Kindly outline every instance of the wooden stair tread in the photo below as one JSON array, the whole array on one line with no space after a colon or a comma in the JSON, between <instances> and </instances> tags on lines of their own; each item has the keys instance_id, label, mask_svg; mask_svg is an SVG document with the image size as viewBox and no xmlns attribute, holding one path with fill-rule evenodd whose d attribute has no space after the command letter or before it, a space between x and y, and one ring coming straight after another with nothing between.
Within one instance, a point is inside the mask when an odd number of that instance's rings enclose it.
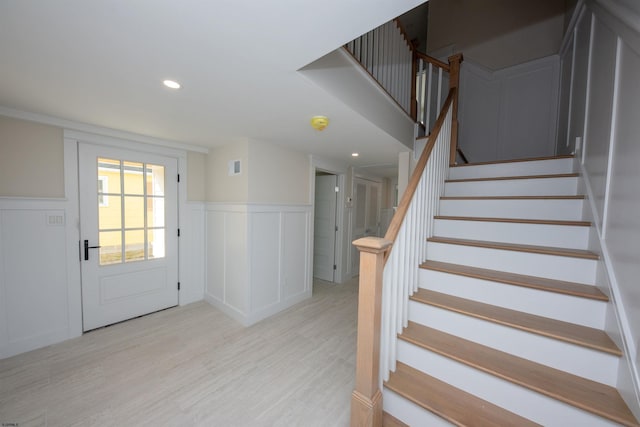
<instances>
[{"instance_id":1,"label":"wooden stair tread","mask_svg":"<svg viewBox=\"0 0 640 427\"><path fill-rule=\"evenodd\" d=\"M593 252L585 250L562 248L543 246L508 243L485 241L473 240L454 238L448 238L435 236L427 239L430 242L460 245L512 251L525 252L540 254L579 258L595 260L599 259L599 255Z\"/></svg>"},{"instance_id":2,"label":"wooden stair tread","mask_svg":"<svg viewBox=\"0 0 640 427\"><path fill-rule=\"evenodd\" d=\"M411 427L409 426L398 419L394 417L390 414L386 412L383 411L382 427Z\"/></svg>"},{"instance_id":3,"label":"wooden stair tread","mask_svg":"<svg viewBox=\"0 0 640 427\"><path fill-rule=\"evenodd\" d=\"M461 390L454 387L409 366L397 361L396 371L391 374L389 380L384 383L386 387L416 404L432 412L453 424L459 426L486 426L491 425L498 426L502 425L537 426L537 424Z\"/></svg>"},{"instance_id":4,"label":"wooden stair tread","mask_svg":"<svg viewBox=\"0 0 640 427\"><path fill-rule=\"evenodd\" d=\"M399 338L436 353L553 398L608 419L627 426L638 426L637 422L617 390L613 387L590 380L482 345L413 322L409 323Z\"/></svg>"},{"instance_id":5,"label":"wooden stair tread","mask_svg":"<svg viewBox=\"0 0 640 427\"><path fill-rule=\"evenodd\" d=\"M512 223L535 224L551 225L570 226L581 226L588 227L592 225L589 221L554 220L530 219L509 218L489 217L478 217L456 216L435 215L433 219L448 220L473 221L484 222L495 222Z\"/></svg>"},{"instance_id":6,"label":"wooden stair tread","mask_svg":"<svg viewBox=\"0 0 640 427\"><path fill-rule=\"evenodd\" d=\"M574 178L580 175L577 173L567 173L563 174L554 174L538 175L506 176L490 177L476 178L450 179L444 181L447 183L469 182L492 181L514 180L537 179L560 178Z\"/></svg>"},{"instance_id":7,"label":"wooden stair tread","mask_svg":"<svg viewBox=\"0 0 640 427\"><path fill-rule=\"evenodd\" d=\"M608 301L609 299L601 290L594 286L578 283L545 278L487 269L437 261L427 260L420 265L420 268L435 271L507 284L580 297L585 298L602 301Z\"/></svg>"},{"instance_id":8,"label":"wooden stair tread","mask_svg":"<svg viewBox=\"0 0 640 427\"><path fill-rule=\"evenodd\" d=\"M474 301L421 288L410 297L411 300L492 322L581 346L621 357L621 351L605 332L597 329L500 307Z\"/></svg>"},{"instance_id":9,"label":"wooden stair tread","mask_svg":"<svg viewBox=\"0 0 640 427\"><path fill-rule=\"evenodd\" d=\"M571 196L563 195L549 195L547 196L540 195L536 196L444 196L440 197L440 200L581 200L585 199L585 195L575 195Z\"/></svg>"},{"instance_id":10,"label":"wooden stair tread","mask_svg":"<svg viewBox=\"0 0 640 427\"><path fill-rule=\"evenodd\" d=\"M513 163L535 161L548 160L565 159L570 158L574 158L574 155L560 155L556 156L536 157L527 158L504 160L490 161L482 162L477 162L462 164L451 165L451 167L463 167L470 166L487 165L496 164Z\"/></svg>"}]
</instances>

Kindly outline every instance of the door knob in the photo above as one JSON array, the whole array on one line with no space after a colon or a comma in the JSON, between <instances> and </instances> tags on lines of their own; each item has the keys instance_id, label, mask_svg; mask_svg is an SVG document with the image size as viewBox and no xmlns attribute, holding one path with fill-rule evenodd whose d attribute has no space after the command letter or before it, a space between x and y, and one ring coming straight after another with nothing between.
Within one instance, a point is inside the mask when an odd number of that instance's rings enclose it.
<instances>
[{"instance_id":1,"label":"door knob","mask_svg":"<svg viewBox=\"0 0 640 427\"><path fill-rule=\"evenodd\" d=\"M88 240L84 240L84 260L89 260L89 249L101 248L100 247L102 246L89 246L89 242Z\"/></svg>"}]
</instances>

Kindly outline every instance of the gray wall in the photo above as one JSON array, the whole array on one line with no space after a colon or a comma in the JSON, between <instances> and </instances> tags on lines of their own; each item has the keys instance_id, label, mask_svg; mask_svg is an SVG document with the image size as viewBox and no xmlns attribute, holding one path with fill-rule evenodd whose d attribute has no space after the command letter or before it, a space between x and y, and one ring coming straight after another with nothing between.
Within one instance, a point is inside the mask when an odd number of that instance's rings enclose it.
<instances>
[{"instance_id":1,"label":"gray wall","mask_svg":"<svg viewBox=\"0 0 640 427\"><path fill-rule=\"evenodd\" d=\"M557 54L563 37L565 14L565 5L563 1L553 0L483 0L429 0L429 20L427 46L427 52L446 55L455 52L463 52L466 58L491 70L497 70L551 55Z\"/></svg>"},{"instance_id":2,"label":"gray wall","mask_svg":"<svg viewBox=\"0 0 640 427\"><path fill-rule=\"evenodd\" d=\"M459 145L470 162L474 162L533 157L549 156L555 154L559 69L558 55L548 57L493 72L469 60L462 63L459 111L460 130L459 137Z\"/></svg>"}]
</instances>

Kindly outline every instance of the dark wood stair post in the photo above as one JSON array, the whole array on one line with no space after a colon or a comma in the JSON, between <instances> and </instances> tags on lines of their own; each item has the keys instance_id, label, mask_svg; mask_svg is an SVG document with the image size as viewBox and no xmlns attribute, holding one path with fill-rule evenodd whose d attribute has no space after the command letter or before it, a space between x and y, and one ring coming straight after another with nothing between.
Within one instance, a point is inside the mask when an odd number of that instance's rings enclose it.
<instances>
[{"instance_id":1,"label":"dark wood stair post","mask_svg":"<svg viewBox=\"0 0 640 427\"><path fill-rule=\"evenodd\" d=\"M351 426L361 426L378 427L382 425L382 395L379 384L380 341L382 276L384 265L384 254L392 243L382 238L372 237L365 237L352 242L360 250L360 269L358 307L358 325L357 344L356 377L355 388L352 394L351 405Z\"/></svg>"},{"instance_id":2,"label":"dark wood stair post","mask_svg":"<svg viewBox=\"0 0 640 427\"><path fill-rule=\"evenodd\" d=\"M449 67L449 89L456 89L453 102L452 113L451 134L450 165L455 165L456 161L458 134L458 106L460 75L460 65L463 60L462 52L448 57Z\"/></svg>"}]
</instances>

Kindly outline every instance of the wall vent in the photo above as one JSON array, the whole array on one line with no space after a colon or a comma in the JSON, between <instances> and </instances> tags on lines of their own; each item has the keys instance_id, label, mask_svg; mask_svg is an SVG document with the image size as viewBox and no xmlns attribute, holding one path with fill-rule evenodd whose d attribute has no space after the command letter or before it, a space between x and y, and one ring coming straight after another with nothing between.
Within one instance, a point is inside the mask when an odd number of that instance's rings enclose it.
<instances>
[{"instance_id":1,"label":"wall vent","mask_svg":"<svg viewBox=\"0 0 640 427\"><path fill-rule=\"evenodd\" d=\"M238 175L241 173L241 161L239 160L230 160L228 164L228 174L229 176Z\"/></svg>"}]
</instances>

